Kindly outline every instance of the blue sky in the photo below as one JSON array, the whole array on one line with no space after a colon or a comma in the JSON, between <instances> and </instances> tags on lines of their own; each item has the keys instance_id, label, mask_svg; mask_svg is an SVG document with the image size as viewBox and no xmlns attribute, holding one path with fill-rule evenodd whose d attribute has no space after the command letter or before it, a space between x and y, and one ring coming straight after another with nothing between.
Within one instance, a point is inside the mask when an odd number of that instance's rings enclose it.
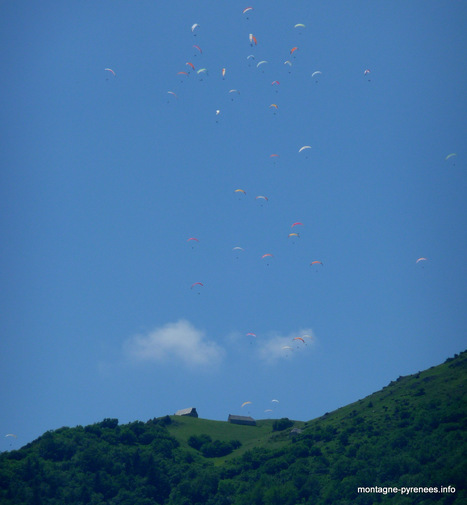
<instances>
[{"instance_id":1,"label":"blue sky","mask_svg":"<svg viewBox=\"0 0 467 505\"><path fill-rule=\"evenodd\" d=\"M433 366L466 347L467 164L466 159L466 3L450 1L271 2L185 1L79 1L0 3L0 106L2 111L0 208L1 256L1 430L19 437L1 441L1 450L22 446L49 429L88 424L113 416L124 422L145 420L194 405L202 418L225 420L230 413L308 420L368 395L397 377ZM251 48L248 34L255 35L258 44Z\"/></svg>"}]
</instances>

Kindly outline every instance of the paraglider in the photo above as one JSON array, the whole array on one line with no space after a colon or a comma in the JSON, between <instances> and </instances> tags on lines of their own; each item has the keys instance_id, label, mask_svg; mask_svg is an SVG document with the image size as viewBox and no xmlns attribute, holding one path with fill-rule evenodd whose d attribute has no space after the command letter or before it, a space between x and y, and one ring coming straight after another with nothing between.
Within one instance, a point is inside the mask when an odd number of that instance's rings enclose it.
<instances>
[{"instance_id":1,"label":"paraglider","mask_svg":"<svg viewBox=\"0 0 467 505\"><path fill-rule=\"evenodd\" d=\"M424 261L428 261L427 258L423 257L421 257L416 260L416 264L418 264L420 262Z\"/></svg>"},{"instance_id":2,"label":"paraglider","mask_svg":"<svg viewBox=\"0 0 467 505\"><path fill-rule=\"evenodd\" d=\"M310 150L312 146L306 145L300 148L298 152L301 153L304 151ZM306 155L305 158L308 159L308 155Z\"/></svg>"},{"instance_id":3,"label":"paraglider","mask_svg":"<svg viewBox=\"0 0 467 505\"><path fill-rule=\"evenodd\" d=\"M297 233L290 233L289 235L288 233L288 238L295 237L299 238L301 236Z\"/></svg>"},{"instance_id":4,"label":"paraglider","mask_svg":"<svg viewBox=\"0 0 467 505\"><path fill-rule=\"evenodd\" d=\"M319 264L323 266L323 263L321 261L316 260L314 261L313 261L309 264L312 265Z\"/></svg>"},{"instance_id":5,"label":"paraglider","mask_svg":"<svg viewBox=\"0 0 467 505\"><path fill-rule=\"evenodd\" d=\"M167 94L169 94L175 97L175 99L177 99L178 101L178 96L174 93L176 92L170 91L168 91ZM170 101L168 98L167 103L170 103Z\"/></svg>"},{"instance_id":6,"label":"paraglider","mask_svg":"<svg viewBox=\"0 0 467 505\"><path fill-rule=\"evenodd\" d=\"M196 282L192 284L190 289L192 289L196 286L204 286L204 284L200 282Z\"/></svg>"},{"instance_id":7,"label":"paraglider","mask_svg":"<svg viewBox=\"0 0 467 505\"><path fill-rule=\"evenodd\" d=\"M301 337L296 337L292 339L295 340L299 340L303 342L304 343L305 343L304 339Z\"/></svg>"},{"instance_id":8,"label":"paraglider","mask_svg":"<svg viewBox=\"0 0 467 505\"><path fill-rule=\"evenodd\" d=\"M290 68L292 65L292 63L288 60L287 59L284 63L284 65L288 65ZM289 74L291 73L291 69L289 69Z\"/></svg>"},{"instance_id":9,"label":"paraglider","mask_svg":"<svg viewBox=\"0 0 467 505\"><path fill-rule=\"evenodd\" d=\"M311 77L315 77L323 73L320 71L314 71L311 75ZM315 82L318 83L318 79L316 77Z\"/></svg>"},{"instance_id":10,"label":"paraglider","mask_svg":"<svg viewBox=\"0 0 467 505\"><path fill-rule=\"evenodd\" d=\"M253 45L257 46L257 41L256 37L252 34L250 33L249 35L249 39L251 47L253 47Z\"/></svg>"},{"instance_id":11,"label":"paraglider","mask_svg":"<svg viewBox=\"0 0 467 505\"><path fill-rule=\"evenodd\" d=\"M240 200L244 198L240 194L246 195L246 191L242 189L237 189L233 191L238 194L239 194L239 198L238 199Z\"/></svg>"},{"instance_id":12,"label":"paraglider","mask_svg":"<svg viewBox=\"0 0 467 505\"><path fill-rule=\"evenodd\" d=\"M236 251L236 258L238 261L239 257L238 253L240 252L244 252L244 248L243 248L239 246L235 246L237 247L233 247L232 251Z\"/></svg>"},{"instance_id":13,"label":"paraglider","mask_svg":"<svg viewBox=\"0 0 467 505\"><path fill-rule=\"evenodd\" d=\"M186 65L189 66L194 70L195 70L195 66L190 62L186 62Z\"/></svg>"},{"instance_id":14,"label":"paraglider","mask_svg":"<svg viewBox=\"0 0 467 505\"><path fill-rule=\"evenodd\" d=\"M267 254L262 255L261 259L264 260L266 258L268 258L267 266L269 266L269 258L274 258L273 254L269 253L265 253Z\"/></svg>"},{"instance_id":15,"label":"paraglider","mask_svg":"<svg viewBox=\"0 0 467 505\"><path fill-rule=\"evenodd\" d=\"M290 51L291 56L297 49L298 51L298 47L293 47Z\"/></svg>"},{"instance_id":16,"label":"paraglider","mask_svg":"<svg viewBox=\"0 0 467 505\"><path fill-rule=\"evenodd\" d=\"M194 45L192 46L200 52L200 54L202 54L202 50L198 45Z\"/></svg>"},{"instance_id":17,"label":"paraglider","mask_svg":"<svg viewBox=\"0 0 467 505\"><path fill-rule=\"evenodd\" d=\"M221 73L223 78L225 77L226 72L226 68L222 68L222 69Z\"/></svg>"},{"instance_id":18,"label":"paraglider","mask_svg":"<svg viewBox=\"0 0 467 505\"><path fill-rule=\"evenodd\" d=\"M303 223L299 222L296 222L292 224L291 227L292 228L299 225L303 226Z\"/></svg>"},{"instance_id":19,"label":"paraglider","mask_svg":"<svg viewBox=\"0 0 467 505\"><path fill-rule=\"evenodd\" d=\"M234 93L235 94L239 95L241 93L236 89L232 89L227 93L231 94L231 101L234 101L234 95L235 97Z\"/></svg>"},{"instance_id":20,"label":"paraglider","mask_svg":"<svg viewBox=\"0 0 467 505\"><path fill-rule=\"evenodd\" d=\"M447 160L455 156L457 156L457 154L455 153L452 153L448 154L445 158L445 160Z\"/></svg>"},{"instance_id":21,"label":"paraglider","mask_svg":"<svg viewBox=\"0 0 467 505\"><path fill-rule=\"evenodd\" d=\"M249 7L245 8L242 12L242 14L246 14L245 13L250 11L253 10L253 7Z\"/></svg>"},{"instance_id":22,"label":"paraglider","mask_svg":"<svg viewBox=\"0 0 467 505\"><path fill-rule=\"evenodd\" d=\"M260 195L255 197L256 200L261 199L266 200L264 201L268 201L268 198L266 196Z\"/></svg>"},{"instance_id":23,"label":"paraglider","mask_svg":"<svg viewBox=\"0 0 467 505\"><path fill-rule=\"evenodd\" d=\"M252 334L251 332L246 334L247 337L250 337L250 344L252 344L254 339L258 338L257 337L257 335L253 333Z\"/></svg>"},{"instance_id":24,"label":"paraglider","mask_svg":"<svg viewBox=\"0 0 467 505\"><path fill-rule=\"evenodd\" d=\"M113 69L109 68L105 68L104 70L110 72L115 78L116 76L116 74Z\"/></svg>"},{"instance_id":25,"label":"paraglider","mask_svg":"<svg viewBox=\"0 0 467 505\"><path fill-rule=\"evenodd\" d=\"M249 55L248 57L247 55L247 60L253 60L255 59L254 55ZM248 66L252 67L251 66L251 63L249 62Z\"/></svg>"},{"instance_id":26,"label":"paraglider","mask_svg":"<svg viewBox=\"0 0 467 505\"><path fill-rule=\"evenodd\" d=\"M192 25L191 30L193 34L195 30L195 29L200 26L199 25L199 24L196 23ZM197 35L195 34L194 34L195 36Z\"/></svg>"},{"instance_id":27,"label":"paraglider","mask_svg":"<svg viewBox=\"0 0 467 505\"><path fill-rule=\"evenodd\" d=\"M261 65L263 65L269 62L265 61L267 60L263 60L261 61L256 65L258 69Z\"/></svg>"},{"instance_id":28,"label":"paraglider","mask_svg":"<svg viewBox=\"0 0 467 505\"><path fill-rule=\"evenodd\" d=\"M196 244L199 243L199 239L195 237L191 237L187 239L187 243L188 242L193 245L192 246L191 248L194 249Z\"/></svg>"},{"instance_id":29,"label":"paraglider","mask_svg":"<svg viewBox=\"0 0 467 505\"><path fill-rule=\"evenodd\" d=\"M242 402L241 408L245 407L244 406L252 404L252 403L251 401L247 401L243 403Z\"/></svg>"},{"instance_id":30,"label":"paraglider","mask_svg":"<svg viewBox=\"0 0 467 505\"><path fill-rule=\"evenodd\" d=\"M295 25L294 24L294 28L304 28L307 26L303 25L305 24L299 23Z\"/></svg>"},{"instance_id":31,"label":"paraglider","mask_svg":"<svg viewBox=\"0 0 467 505\"><path fill-rule=\"evenodd\" d=\"M279 400L275 399L272 399L271 402L276 403L280 403Z\"/></svg>"}]
</instances>

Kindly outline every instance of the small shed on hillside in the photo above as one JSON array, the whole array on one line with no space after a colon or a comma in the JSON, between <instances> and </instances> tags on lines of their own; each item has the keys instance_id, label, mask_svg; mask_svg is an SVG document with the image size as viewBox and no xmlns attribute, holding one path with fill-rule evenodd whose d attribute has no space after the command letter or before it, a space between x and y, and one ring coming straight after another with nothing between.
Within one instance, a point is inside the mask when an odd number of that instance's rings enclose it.
<instances>
[{"instance_id":1,"label":"small shed on hillside","mask_svg":"<svg viewBox=\"0 0 467 505\"><path fill-rule=\"evenodd\" d=\"M196 410L196 408L192 407L188 408L179 410L174 414L177 416L187 416L194 417L198 418L198 414Z\"/></svg>"},{"instance_id":2,"label":"small shed on hillside","mask_svg":"<svg viewBox=\"0 0 467 505\"><path fill-rule=\"evenodd\" d=\"M252 417L246 416L241 416L229 414L228 418L228 422L235 424L245 425L256 426L256 422Z\"/></svg>"}]
</instances>

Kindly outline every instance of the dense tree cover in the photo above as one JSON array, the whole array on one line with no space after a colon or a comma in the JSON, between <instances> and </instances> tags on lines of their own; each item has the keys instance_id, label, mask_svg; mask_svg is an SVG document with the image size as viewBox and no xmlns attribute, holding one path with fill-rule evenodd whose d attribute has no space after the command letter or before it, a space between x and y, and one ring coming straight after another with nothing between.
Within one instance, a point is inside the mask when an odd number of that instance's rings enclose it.
<instances>
[{"instance_id":1,"label":"dense tree cover","mask_svg":"<svg viewBox=\"0 0 467 505\"><path fill-rule=\"evenodd\" d=\"M467 494L465 489L467 434L467 417L465 383L467 372L467 351L441 365L408 377L401 377L373 395L306 424L298 435L291 436L292 421L279 419L268 435L273 444L262 444L233 459L221 460L227 445L230 451L239 449L239 442L214 440L207 434L191 436L185 444L170 434L167 427L172 421L170 417L120 425L116 419L110 419L85 427L63 428L47 433L21 449L0 454L0 503L7 505L25 504L70 505L270 505L421 504L441 503L446 505L467 503ZM457 492L396 494L358 493L358 487L388 487L453 486ZM225 422L226 440L231 426Z\"/></svg>"},{"instance_id":2,"label":"dense tree cover","mask_svg":"<svg viewBox=\"0 0 467 505\"><path fill-rule=\"evenodd\" d=\"M241 442L237 440L231 440L227 442L218 440L211 441L213 440L208 434L203 434L198 436L193 435L188 440L188 445L201 452L204 457L210 458L226 456L241 446Z\"/></svg>"},{"instance_id":3,"label":"dense tree cover","mask_svg":"<svg viewBox=\"0 0 467 505\"><path fill-rule=\"evenodd\" d=\"M287 418L282 418L274 421L273 426L273 431L282 431L288 428L293 426L294 423Z\"/></svg>"}]
</instances>

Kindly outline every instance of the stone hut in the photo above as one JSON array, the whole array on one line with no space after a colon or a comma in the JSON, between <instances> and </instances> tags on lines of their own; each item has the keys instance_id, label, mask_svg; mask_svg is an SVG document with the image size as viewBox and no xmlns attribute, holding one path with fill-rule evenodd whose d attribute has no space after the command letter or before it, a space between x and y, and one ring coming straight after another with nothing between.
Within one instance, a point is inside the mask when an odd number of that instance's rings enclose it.
<instances>
[{"instance_id":1,"label":"stone hut","mask_svg":"<svg viewBox=\"0 0 467 505\"><path fill-rule=\"evenodd\" d=\"M228 422L235 424L246 425L252 426L256 426L256 422L252 417L246 416L241 416L229 414L228 418Z\"/></svg>"},{"instance_id":2,"label":"stone hut","mask_svg":"<svg viewBox=\"0 0 467 505\"><path fill-rule=\"evenodd\" d=\"M194 417L198 418L198 414L196 410L196 408L192 407L188 408L179 410L174 414L177 416L187 416Z\"/></svg>"}]
</instances>

